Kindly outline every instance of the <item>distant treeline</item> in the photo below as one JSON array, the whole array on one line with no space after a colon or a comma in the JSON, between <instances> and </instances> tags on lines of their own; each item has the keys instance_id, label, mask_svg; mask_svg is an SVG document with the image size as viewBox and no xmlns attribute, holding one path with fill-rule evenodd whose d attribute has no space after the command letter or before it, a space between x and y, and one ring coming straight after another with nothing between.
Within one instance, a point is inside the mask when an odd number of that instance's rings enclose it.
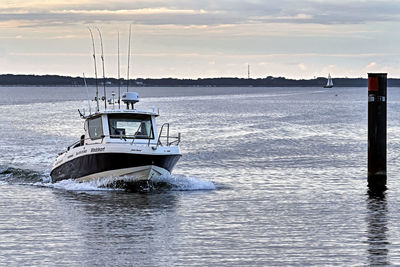
<instances>
[{"instance_id":1,"label":"distant treeline","mask_svg":"<svg viewBox=\"0 0 400 267\"><path fill-rule=\"evenodd\" d=\"M322 87L327 83L327 79L322 77L307 80L303 79L299 80L268 76L265 78L250 79L244 78L210 78L188 79L167 78L153 79L145 79L141 78L129 80L129 86L166 87L191 87L195 86L204 87L247 87L251 86L256 87ZM82 86L85 84L83 77L73 77L53 75L22 75L4 74L0 76L0 86ZM367 87L367 78L333 78L334 87ZM106 78L106 86L118 86L119 82L124 87L128 82L124 79ZM388 79L388 86L395 87L400 87L400 79ZM86 78L86 83L90 86L96 85L96 80L93 78ZM103 85L103 78L97 80L98 85Z\"/></svg>"}]
</instances>

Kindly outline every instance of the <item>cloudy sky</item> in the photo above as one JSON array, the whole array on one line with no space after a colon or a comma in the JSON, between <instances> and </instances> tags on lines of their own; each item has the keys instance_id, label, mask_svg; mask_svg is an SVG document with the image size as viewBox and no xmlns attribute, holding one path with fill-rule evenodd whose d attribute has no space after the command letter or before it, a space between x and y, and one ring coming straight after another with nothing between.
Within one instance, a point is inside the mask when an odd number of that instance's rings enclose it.
<instances>
[{"instance_id":1,"label":"cloudy sky","mask_svg":"<svg viewBox=\"0 0 400 267\"><path fill-rule=\"evenodd\" d=\"M400 25L400 1L396 0L198 0L50 0L0 0L0 73L27 74L52 74L81 76L84 71L87 76L94 77L91 40L87 26L94 29L99 70L101 74L100 47L99 37L95 27L101 30L103 38L106 76L117 77L118 69L118 31L120 36L120 48L121 76L126 77L128 32L129 26L132 23L131 77L166 77L187 78L210 77L247 77L247 65L250 64L252 78L271 76L283 76L297 79L331 75L335 77L366 77L368 72L388 72L389 77L400 77L400 35L397 30Z\"/></svg>"}]
</instances>

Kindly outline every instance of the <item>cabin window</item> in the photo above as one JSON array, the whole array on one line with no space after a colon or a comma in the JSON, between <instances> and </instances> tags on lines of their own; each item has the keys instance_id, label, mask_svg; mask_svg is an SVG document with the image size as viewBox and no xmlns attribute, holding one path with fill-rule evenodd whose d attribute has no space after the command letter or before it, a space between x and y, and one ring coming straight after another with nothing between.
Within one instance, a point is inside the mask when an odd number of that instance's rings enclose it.
<instances>
[{"instance_id":1,"label":"cabin window","mask_svg":"<svg viewBox=\"0 0 400 267\"><path fill-rule=\"evenodd\" d=\"M88 127L89 135L91 139L97 139L102 137L103 135L102 119L101 117L97 117L88 121Z\"/></svg>"},{"instance_id":2,"label":"cabin window","mask_svg":"<svg viewBox=\"0 0 400 267\"><path fill-rule=\"evenodd\" d=\"M126 138L145 139L153 139L153 130L151 116L147 115L131 114L108 114L109 118L110 134L111 138L118 138L122 137Z\"/></svg>"}]
</instances>

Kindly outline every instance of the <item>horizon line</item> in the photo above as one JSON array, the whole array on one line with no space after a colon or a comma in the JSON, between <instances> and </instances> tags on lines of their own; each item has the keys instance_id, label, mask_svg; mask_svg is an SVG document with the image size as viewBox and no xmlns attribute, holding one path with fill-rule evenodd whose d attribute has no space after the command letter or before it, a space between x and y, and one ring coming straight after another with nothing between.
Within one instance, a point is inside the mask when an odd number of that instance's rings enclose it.
<instances>
[{"instance_id":1,"label":"horizon line","mask_svg":"<svg viewBox=\"0 0 400 267\"><path fill-rule=\"evenodd\" d=\"M224 76L218 77L202 77L204 78L199 77L195 78L163 77L149 77L145 78L143 77L129 78L129 80L146 79L166 79L189 80L213 79L235 79L252 80L272 78L282 78L290 80L308 80L327 79L327 77L322 76L311 78L293 78L282 76L273 76L269 75L264 77L256 77L252 78L244 77ZM4 73L0 73L0 76L10 75L17 76L37 76L41 77L48 76L56 76L70 78L79 78L83 79L83 76L77 76L57 74L22 74ZM332 77L332 79L368 79L368 76L364 77L350 77L344 76L346 77ZM107 79L114 79L118 80L118 78L110 76L111 77L104 77ZM388 79L400 79L400 77L388 77ZM87 79L97 79L94 77L84 77ZM120 80L128 80L121 76ZM99 79L101 78L96 78Z\"/></svg>"}]
</instances>

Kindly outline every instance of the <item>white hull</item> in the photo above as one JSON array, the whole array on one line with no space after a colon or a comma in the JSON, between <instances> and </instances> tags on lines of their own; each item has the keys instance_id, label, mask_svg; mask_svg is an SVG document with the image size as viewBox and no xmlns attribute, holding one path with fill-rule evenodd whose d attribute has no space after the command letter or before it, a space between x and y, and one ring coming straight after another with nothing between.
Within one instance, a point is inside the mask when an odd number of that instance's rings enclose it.
<instances>
[{"instance_id":1,"label":"white hull","mask_svg":"<svg viewBox=\"0 0 400 267\"><path fill-rule=\"evenodd\" d=\"M112 184L112 183L117 181L122 182L132 183L142 181L147 181L160 176L165 175L171 174L166 170L162 168L152 165L148 165L146 166L134 167L115 170L106 171L93 174L78 178L76 181L81 182L87 182L96 181L101 182L102 179L104 182Z\"/></svg>"}]
</instances>

